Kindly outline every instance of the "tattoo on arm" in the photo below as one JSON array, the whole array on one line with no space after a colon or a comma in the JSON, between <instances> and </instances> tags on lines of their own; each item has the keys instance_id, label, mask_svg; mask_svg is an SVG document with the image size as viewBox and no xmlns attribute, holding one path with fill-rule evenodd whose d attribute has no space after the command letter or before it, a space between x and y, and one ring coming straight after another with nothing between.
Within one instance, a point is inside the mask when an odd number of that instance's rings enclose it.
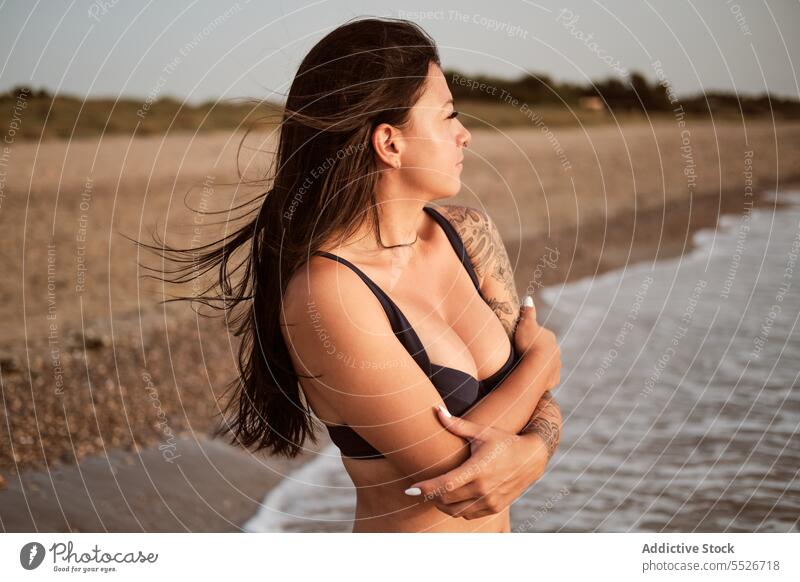
<instances>
[{"instance_id":1,"label":"tattoo on arm","mask_svg":"<svg viewBox=\"0 0 800 582\"><path fill-rule=\"evenodd\" d=\"M462 240L476 272L482 290L486 288L485 283L490 278L494 284L487 286L495 292L484 292L484 299L501 322L512 344L514 333L520 314L520 303L509 258L498 229L494 223L485 213L473 208L461 206L447 206L443 208L450 222L454 225ZM542 396L528 423L520 434L537 433L543 440L546 446L549 460L553 455L560 441L562 418L559 406L550 391L546 391Z\"/></svg>"},{"instance_id":2,"label":"tattoo on arm","mask_svg":"<svg viewBox=\"0 0 800 582\"><path fill-rule=\"evenodd\" d=\"M561 431L561 416L560 409L550 391L546 391L543 395L526 427L521 432L521 434L527 434L534 433L539 435L545 443L548 454L548 461L553 455L560 441Z\"/></svg>"},{"instance_id":3,"label":"tattoo on arm","mask_svg":"<svg viewBox=\"0 0 800 582\"><path fill-rule=\"evenodd\" d=\"M520 303L516 289L513 272L508 255L497 227L485 213L469 207L459 206L448 206L447 211L448 218L458 231L477 274L480 288L484 288L487 277L499 283L499 292L484 297L486 302L501 322L509 338L513 341L513 333L519 317ZM495 284L491 288L498 288Z\"/></svg>"}]
</instances>

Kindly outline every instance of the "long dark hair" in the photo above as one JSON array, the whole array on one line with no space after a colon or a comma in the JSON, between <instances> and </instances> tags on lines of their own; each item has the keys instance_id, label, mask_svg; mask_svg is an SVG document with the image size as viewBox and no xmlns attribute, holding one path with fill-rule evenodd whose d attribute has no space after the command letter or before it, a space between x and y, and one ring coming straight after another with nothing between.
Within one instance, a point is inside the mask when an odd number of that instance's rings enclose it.
<instances>
[{"instance_id":1,"label":"long dark hair","mask_svg":"<svg viewBox=\"0 0 800 582\"><path fill-rule=\"evenodd\" d=\"M280 315L285 289L294 272L335 232L347 237L366 223L381 246L375 191L379 166L370 141L374 129L383 122L399 128L408 127L410 109L422 94L430 63L441 64L434 40L416 24L406 20L386 18L352 19L329 33L312 48L301 63L289 91L279 125L278 144L273 163L276 168L270 186L253 201L255 208L244 215L245 224L220 240L188 249L169 246L156 237L157 245L143 245L177 266L160 270L164 281L184 284L207 272L219 270L213 284L198 295L167 299L196 301L224 311L240 341L238 357L238 376L228 388L235 391L224 408L226 418L213 435L233 434L230 442L292 458L300 452L307 437L316 442L310 410L306 406L282 333Z\"/></svg>"}]
</instances>

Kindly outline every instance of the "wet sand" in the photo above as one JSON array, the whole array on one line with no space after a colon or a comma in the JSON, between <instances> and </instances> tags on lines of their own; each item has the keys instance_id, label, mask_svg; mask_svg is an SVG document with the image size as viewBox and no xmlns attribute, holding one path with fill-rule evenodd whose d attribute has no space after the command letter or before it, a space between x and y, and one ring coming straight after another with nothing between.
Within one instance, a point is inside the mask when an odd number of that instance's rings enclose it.
<instances>
[{"instance_id":1,"label":"wet sand","mask_svg":"<svg viewBox=\"0 0 800 582\"><path fill-rule=\"evenodd\" d=\"M7 477L6 487L0 491L0 504L3 530L9 532L216 532L241 531L240 526L257 511L265 493L312 454L289 461L256 458L245 452L201 435L176 438L176 456L168 462L157 446L138 452L113 449L106 455L92 455L76 465L62 465L49 471L25 471L18 475Z\"/></svg>"}]
</instances>

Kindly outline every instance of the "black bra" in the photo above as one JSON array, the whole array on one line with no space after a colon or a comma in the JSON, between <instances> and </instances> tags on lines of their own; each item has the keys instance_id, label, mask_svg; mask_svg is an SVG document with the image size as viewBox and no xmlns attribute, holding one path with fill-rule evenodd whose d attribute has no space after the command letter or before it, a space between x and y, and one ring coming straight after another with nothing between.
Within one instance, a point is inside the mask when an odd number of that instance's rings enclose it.
<instances>
[{"instance_id":1,"label":"black bra","mask_svg":"<svg viewBox=\"0 0 800 582\"><path fill-rule=\"evenodd\" d=\"M316 254L333 259L349 267L360 277L379 299L389 319L394 334L429 378L443 399L449 411L458 417L484 397L502 382L519 360L512 341L509 356L505 364L496 372L484 380L480 380L465 372L430 362L428 355L418 336L402 312L386 293L355 265L343 258L325 251L320 251ZM384 456L348 425L326 425L331 439L341 451L343 456L361 459L383 458ZM480 295L479 281L460 237L451 223L434 209L426 206L424 210L438 222L445 232L450 242L470 276Z\"/></svg>"}]
</instances>

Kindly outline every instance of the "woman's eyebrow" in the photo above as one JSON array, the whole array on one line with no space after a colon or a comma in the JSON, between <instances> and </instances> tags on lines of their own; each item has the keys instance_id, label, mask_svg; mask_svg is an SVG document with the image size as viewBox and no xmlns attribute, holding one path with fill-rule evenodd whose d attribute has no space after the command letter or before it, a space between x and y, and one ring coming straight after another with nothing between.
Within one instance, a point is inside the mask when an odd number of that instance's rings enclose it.
<instances>
[{"instance_id":1,"label":"woman's eyebrow","mask_svg":"<svg viewBox=\"0 0 800 582\"><path fill-rule=\"evenodd\" d=\"M443 109L448 104L453 104L454 102L452 98L446 101L445 101L441 108Z\"/></svg>"}]
</instances>

